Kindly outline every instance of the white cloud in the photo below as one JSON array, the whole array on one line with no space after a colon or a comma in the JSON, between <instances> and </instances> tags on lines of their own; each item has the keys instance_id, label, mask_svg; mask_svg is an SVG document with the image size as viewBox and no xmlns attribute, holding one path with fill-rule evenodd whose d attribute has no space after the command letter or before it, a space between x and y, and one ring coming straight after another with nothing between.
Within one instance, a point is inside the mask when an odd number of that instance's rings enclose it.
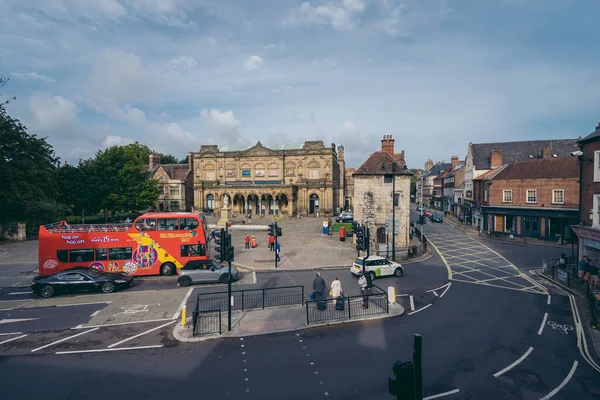
<instances>
[{"instance_id":1,"label":"white cloud","mask_svg":"<svg viewBox=\"0 0 600 400\"><path fill-rule=\"evenodd\" d=\"M248 58L244 65L244 69L247 71L252 71L257 70L263 68L264 61L261 57L254 55L252 55L252 56Z\"/></svg>"},{"instance_id":2,"label":"white cloud","mask_svg":"<svg viewBox=\"0 0 600 400\"><path fill-rule=\"evenodd\" d=\"M126 145L134 142L134 140L129 138L124 138L120 136L114 135L107 135L102 145L107 148L113 146L117 146Z\"/></svg>"},{"instance_id":3,"label":"white cloud","mask_svg":"<svg viewBox=\"0 0 600 400\"><path fill-rule=\"evenodd\" d=\"M236 118L231 110L221 112L220 110L214 109L201 109L200 116L201 120L210 127L213 132L219 135L219 139L224 140L224 142L230 145L233 145L241 143L241 139L238 130L241 123Z\"/></svg>"},{"instance_id":4,"label":"white cloud","mask_svg":"<svg viewBox=\"0 0 600 400\"><path fill-rule=\"evenodd\" d=\"M12 76L19 80L38 80L50 83L55 83L55 80L43 74L39 74L35 72L30 72L26 73L20 72L14 72L13 71Z\"/></svg>"},{"instance_id":5,"label":"white cloud","mask_svg":"<svg viewBox=\"0 0 600 400\"><path fill-rule=\"evenodd\" d=\"M195 27L196 25L190 18L188 13L203 3L191 0L127 0L136 16L142 16L156 22L171 26L180 27Z\"/></svg>"},{"instance_id":6,"label":"white cloud","mask_svg":"<svg viewBox=\"0 0 600 400\"><path fill-rule=\"evenodd\" d=\"M50 17L61 20L70 20L74 21L80 18L83 18L98 23L104 20L114 20L122 18L126 15L126 9L116 0L89 1L69 0L29 0L28 6Z\"/></svg>"},{"instance_id":7,"label":"white cloud","mask_svg":"<svg viewBox=\"0 0 600 400\"><path fill-rule=\"evenodd\" d=\"M282 25L288 27L295 27L305 25L330 25L337 30L351 30L355 27L358 17L365 9L365 5L363 1L359 0L345 0L342 2L330 3L320 6L313 6L308 2L304 2L296 8L289 11L287 15L282 21Z\"/></svg>"},{"instance_id":8,"label":"white cloud","mask_svg":"<svg viewBox=\"0 0 600 400\"><path fill-rule=\"evenodd\" d=\"M182 66L187 66L188 69L192 69L197 63L195 59L191 57L181 56L180 57L171 59L168 63L168 68L172 70L179 68Z\"/></svg>"},{"instance_id":9,"label":"white cloud","mask_svg":"<svg viewBox=\"0 0 600 400\"><path fill-rule=\"evenodd\" d=\"M75 103L61 96L51 96L47 94L39 93L30 97L29 104L29 109L31 117L30 126L35 132L46 133L52 133L58 136L63 136L69 134L76 122L79 109Z\"/></svg>"}]
</instances>

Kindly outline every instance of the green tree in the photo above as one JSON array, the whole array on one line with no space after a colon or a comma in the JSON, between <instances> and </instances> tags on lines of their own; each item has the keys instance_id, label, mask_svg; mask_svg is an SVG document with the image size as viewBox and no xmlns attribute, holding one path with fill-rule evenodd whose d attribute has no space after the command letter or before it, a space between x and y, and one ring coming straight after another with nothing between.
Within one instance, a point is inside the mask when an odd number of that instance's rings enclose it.
<instances>
[{"instance_id":1,"label":"green tree","mask_svg":"<svg viewBox=\"0 0 600 400\"><path fill-rule=\"evenodd\" d=\"M186 155L186 157L179 161L179 164L188 164L188 161L189 155Z\"/></svg>"},{"instance_id":2,"label":"green tree","mask_svg":"<svg viewBox=\"0 0 600 400\"><path fill-rule=\"evenodd\" d=\"M159 153L158 155L160 156L160 163L163 164L176 164L178 163L178 159L172 155Z\"/></svg>"},{"instance_id":3,"label":"green tree","mask_svg":"<svg viewBox=\"0 0 600 400\"><path fill-rule=\"evenodd\" d=\"M82 216L96 214L101 210L101 201L98 197L95 190L96 184L95 178L92 174L91 169L85 161L80 161L77 166L66 164L56 169L56 178L58 186L58 201L68 206L70 212L75 215Z\"/></svg>"},{"instance_id":4,"label":"green tree","mask_svg":"<svg viewBox=\"0 0 600 400\"><path fill-rule=\"evenodd\" d=\"M34 134L29 134L19 120L11 117L6 110L6 106L10 100L0 103L0 183L0 205L0 222L49 222L53 220L64 211L64 207L56 202L57 192L57 186L55 178L55 170L59 162L51 145L43 138L39 138ZM0 77L0 89L7 82L6 78Z\"/></svg>"},{"instance_id":5,"label":"green tree","mask_svg":"<svg viewBox=\"0 0 600 400\"><path fill-rule=\"evenodd\" d=\"M409 170L413 175L411 176L410 187L410 194L416 197L416 183L418 179L418 175L417 174L418 170L416 169L409 169Z\"/></svg>"}]
</instances>

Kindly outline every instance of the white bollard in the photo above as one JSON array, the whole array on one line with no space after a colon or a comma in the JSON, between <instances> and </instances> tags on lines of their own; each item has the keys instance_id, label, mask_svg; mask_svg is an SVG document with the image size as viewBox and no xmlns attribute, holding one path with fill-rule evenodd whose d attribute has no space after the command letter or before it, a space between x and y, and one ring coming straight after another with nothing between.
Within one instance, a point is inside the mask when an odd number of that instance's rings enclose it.
<instances>
[{"instance_id":1,"label":"white bollard","mask_svg":"<svg viewBox=\"0 0 600 400\"><path fill-rule=\"evenodd\" d=\"M391 303L396 303L396 292L395 287L391 286L389 286L388 289L388 301Z\"/></svg>"}]
</instances>

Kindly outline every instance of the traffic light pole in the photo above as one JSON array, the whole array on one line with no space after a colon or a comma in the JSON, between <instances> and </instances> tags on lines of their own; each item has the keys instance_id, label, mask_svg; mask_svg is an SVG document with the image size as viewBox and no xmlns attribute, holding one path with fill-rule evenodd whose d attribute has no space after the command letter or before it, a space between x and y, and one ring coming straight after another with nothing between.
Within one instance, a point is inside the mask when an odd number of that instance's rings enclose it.
<instances>
[{"instance_id":1,"label":"traffic light pole","mask_svg":"<svg viewBox=\"0 0 600 400\"><path fill-rule=\"evenodd\" d=\"M413 360L414 368L414 395L415 400L422 400L422 359L421 355L422 347L422 338L420 334L415 334L414 337Z\"/></svg>"},{"instance_id":2,"label":"traffic light pole","mask_svg":"<svg viewBox=\"0 0 600 400\"><path fill-rule=\"evenodd\" d=\"M396 261L395 240L396 235L395 228L396 228L395 223L395 206L396 199L395 194L395 188L396 166L396 162L392 163L392 187L393 185L392 192L392 247L392 261Z\"/></svg>"},{"instance_id":3,"label":"traffic light pole","mask_svg":"<svg viewBox=\"0 0 600 400\"><path fill-rule=\"evenodd\" d=\"M278 255L277 251L278 235L278 225L276 221L274 224L274 241L275 259L275 266L276 270L278 266Z\"/></svg>"},{"instance_id":4,"label":"traffic light pole","mask_svg":"<svg viewBox=\"0 0 600 400\"><path fill-rule=\"evenodd\" d=\"M231 258L229 255L229 247L232 245L229 242L228 226L228 222L226 222L225 235L224 242L225 246L225 251L227 255L228 269L228 331L232 330L232 288L232 275L231 270L232 266L231 262Z\"/></svg>"}]
</instances>

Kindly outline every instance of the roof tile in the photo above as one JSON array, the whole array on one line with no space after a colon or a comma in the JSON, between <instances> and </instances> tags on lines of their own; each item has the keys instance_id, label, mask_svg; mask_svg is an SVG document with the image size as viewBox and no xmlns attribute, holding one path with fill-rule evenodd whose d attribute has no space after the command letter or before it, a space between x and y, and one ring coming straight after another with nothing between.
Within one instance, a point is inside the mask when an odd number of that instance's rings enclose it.
<instances>
[{"instance_id":1,"label":"roof tile","mask_svg":"<svg viewBox=\"0 0 600 400\"><path fill-rule=\"evenodd\" d=\"M389 175L393 174L392 167L392 163L397 165L395 175L412 175L412 173L405 168L405 164L401 161L396 159L386 152L380 151L376 151L355 171L353 175Z\"/></svg>"}]
</instances>

